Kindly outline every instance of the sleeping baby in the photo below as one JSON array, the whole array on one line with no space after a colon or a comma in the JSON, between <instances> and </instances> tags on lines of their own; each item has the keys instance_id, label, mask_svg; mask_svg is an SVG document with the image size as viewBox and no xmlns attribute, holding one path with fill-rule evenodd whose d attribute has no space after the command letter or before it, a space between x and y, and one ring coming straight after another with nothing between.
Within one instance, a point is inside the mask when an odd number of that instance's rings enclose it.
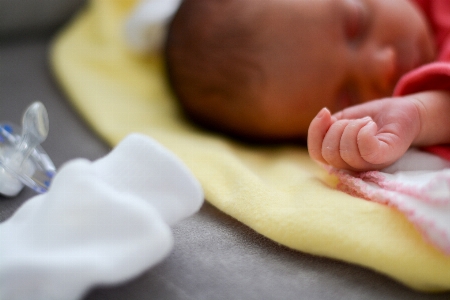
<instances>
[{"instance_id":1,"label":"sleeping baby","mask_svg":"<svg viewBox=\"0 0 450 300\"><path fill-rule=\"evenodd\" d=\"M171 22L165 45L165 53L169 78L174 91L187 115L197 123L228 134L248 139L268 141L307 139L310 156L315 160L340 168L359 171L381 169L398 160L410 146L425 146L450 143L450 21L450 2L445 0L316 0L274 0L270 1L250 0L184 0Z\"/></svg>"}]
</instances>

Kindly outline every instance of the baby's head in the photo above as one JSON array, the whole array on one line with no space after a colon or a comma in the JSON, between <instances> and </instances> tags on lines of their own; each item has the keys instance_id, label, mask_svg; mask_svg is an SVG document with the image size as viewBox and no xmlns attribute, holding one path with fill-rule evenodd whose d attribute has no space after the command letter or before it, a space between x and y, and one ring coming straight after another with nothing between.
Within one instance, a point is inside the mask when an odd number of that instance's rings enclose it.
<instances>
[{"instance_id":1,"label":"baby's head","mask_svg":"<svg viewBox=\"0 0 450 300\"><path fill-rule=\"evenodd\" d=\"M348 106L391 95L394 87L400 76L418 66L434 59L434 44L428 24L418 9L409 0L188 0L184 0L170 26L166 47L166 57L169 76L172 86L184 109L191 118L204 125L230 134L257 139L286 139L304 137L313 118L322 107L327 107L332 111L338 111Z\"/></svg>"}]
</instances>

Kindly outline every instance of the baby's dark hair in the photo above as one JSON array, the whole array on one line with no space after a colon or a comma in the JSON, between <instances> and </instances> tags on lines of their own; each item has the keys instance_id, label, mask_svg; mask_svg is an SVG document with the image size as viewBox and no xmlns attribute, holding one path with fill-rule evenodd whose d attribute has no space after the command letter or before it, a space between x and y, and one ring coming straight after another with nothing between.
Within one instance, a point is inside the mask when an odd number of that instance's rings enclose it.
<instances>
[{"instance_id":1,"label":"baby's dark hair","mask_svg":"<svg viewBox=\"0 0 450 300\"><path fill-rule=\"evenodd\" d=\"M254 132L258 132L258 123L251 120L259 120L261 116L254 104L261 92L264 85L264 73L260 65L260 54L264 42L258 33L262 30L258 20L261 16L261 11L257 9L259 0L252 1L232 0L184 0L170 24L164 52L169 80L174 92L187 116L194 121L211 129L243 137L252 136Z\"/></svg>"}]
</instances>

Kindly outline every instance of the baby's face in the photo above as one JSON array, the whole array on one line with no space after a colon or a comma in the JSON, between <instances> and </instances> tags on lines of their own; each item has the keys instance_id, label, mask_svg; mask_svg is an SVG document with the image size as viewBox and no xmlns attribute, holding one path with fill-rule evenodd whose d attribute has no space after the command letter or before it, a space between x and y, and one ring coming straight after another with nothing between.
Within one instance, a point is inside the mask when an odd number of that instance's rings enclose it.
<instances>
[{"instance_id":1,"label":"baby's face","mask_svg":"<svg viewBox=\"0 0 450 300\"><path fill-rule=\"evenodd\" d=\"M434 42L427 22L421 12L409 0L277 0L272 4L269 22L264 25L270 28L269 49L263 63L263 70L266 76L266 84L261 101L268 129L280 137L306 135L309 123L322 107L327 107L333 112L343 109L348 106L384 97L390 96L398 79L407 72L425 63L432 61L435 57Z\"/></svg>"}]
</instances>

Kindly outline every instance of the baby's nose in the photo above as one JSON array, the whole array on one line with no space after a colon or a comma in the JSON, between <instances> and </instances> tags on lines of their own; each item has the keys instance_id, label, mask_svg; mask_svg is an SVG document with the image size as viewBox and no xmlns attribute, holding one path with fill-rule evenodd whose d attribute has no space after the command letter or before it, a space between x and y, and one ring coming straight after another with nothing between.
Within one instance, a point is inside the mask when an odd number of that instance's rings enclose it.
<instances>
[{"instance_id":1,"label":"baby's nose","mask_svg":"<svg viewBox=\"0 0 450 300\"><path fill-rule=\"evenodd\" d=\"M394 84L397 79L397 56L396 52L393 47L385 47L377 51L374 57L377 69L375 71L379 77L378 80L378 88L383 92L392 90Z\"/></svg>"},{"instance_id":2,"label":"baby's nose","mask_svg":"<svg viewBox=\"0 0 450 300\"><path fill-rule=\"evenodd\" d=\"M390 46L374 46L367 49L361 57L360 65L361 67L359 71L361 77L365 79L367 88L371 89L373 94L380 96L388 96L392 91L397 79L397 55L395 49Z\"/></svg>"}]
</instances>

